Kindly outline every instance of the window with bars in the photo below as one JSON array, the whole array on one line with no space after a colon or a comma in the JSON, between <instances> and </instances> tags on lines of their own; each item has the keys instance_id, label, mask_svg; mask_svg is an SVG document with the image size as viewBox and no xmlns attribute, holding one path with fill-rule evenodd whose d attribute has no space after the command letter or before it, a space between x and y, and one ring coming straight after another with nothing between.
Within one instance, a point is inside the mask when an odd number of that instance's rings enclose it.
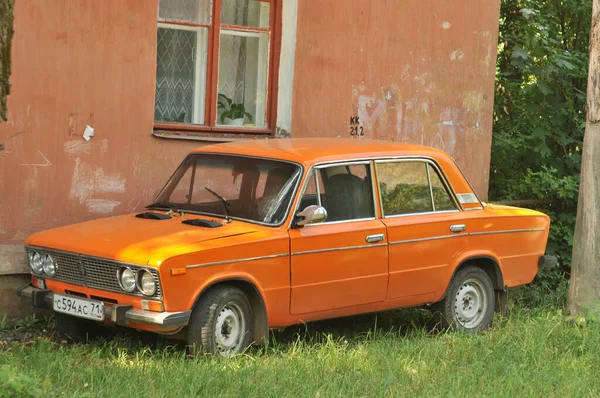
<instances>
[{"instance_id":1,"label":"window with bars","mask_svg":"<svg viewBox=\"0 0 600 398\"><path fill-rule=\"evenodd\" d=\"M154 115L156 127L172 128L184 126L188 129L204 130L213 128L254 129L265 130L269 128L269 116L272 99L269 93L271 86L270 77L275 75L272 68L274 14L277 0L159 0L157 43L156 94Z\"/></svg>"}]
</instances>

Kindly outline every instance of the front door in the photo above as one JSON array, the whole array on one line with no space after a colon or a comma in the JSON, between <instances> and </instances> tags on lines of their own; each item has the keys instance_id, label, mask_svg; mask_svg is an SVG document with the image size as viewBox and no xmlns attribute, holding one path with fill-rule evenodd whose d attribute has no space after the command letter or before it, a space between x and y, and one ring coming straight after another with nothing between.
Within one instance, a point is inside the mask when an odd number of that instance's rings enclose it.
<instances>
[{"instance_id":1,"label":"front door","mask_svg":"<svg viewBox=\"0 0 600 398\"><path fill-rule=\"evenodd\" d=\"M321 205L328 211L327 222L290 229L291 251L291 314L302 314L382 301L385 299L388 280L388 260L386 227L376 216L373 192L373 182L370 162L357 162L353 163L329 165L315 168L308 180L298 211L310 205Z\"/></svg>"}]
</instances>

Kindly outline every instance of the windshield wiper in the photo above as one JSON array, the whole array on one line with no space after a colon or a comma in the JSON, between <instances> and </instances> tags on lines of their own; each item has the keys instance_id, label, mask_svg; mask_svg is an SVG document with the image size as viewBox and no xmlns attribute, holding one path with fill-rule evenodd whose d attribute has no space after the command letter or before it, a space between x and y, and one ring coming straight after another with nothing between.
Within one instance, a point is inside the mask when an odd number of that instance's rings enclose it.
<instances>
[{"instance_id":1,"label":"windshield wiper","mask_svg":"<svg viewBox=\"0 0 600 398\"><path fill-rule=\"evenodd\" d=\"M219 199L219 200L223 206L224 213L225 217L226 222L231 222L231 220L229 216L228 208L231 204L226 199L216 192L209 188L205 186L205 189Z\"/></svg>"}]
</instances>

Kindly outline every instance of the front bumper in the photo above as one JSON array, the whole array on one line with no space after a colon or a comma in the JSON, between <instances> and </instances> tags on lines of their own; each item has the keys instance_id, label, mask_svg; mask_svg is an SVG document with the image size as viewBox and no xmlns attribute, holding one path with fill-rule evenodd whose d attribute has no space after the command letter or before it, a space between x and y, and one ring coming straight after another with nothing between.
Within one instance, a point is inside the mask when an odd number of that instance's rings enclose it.
<instances>
[{"instance_id":1,"label":"front bumper","mask_svg":"<svg viewBox=\"0 0 600 398\"><path fill-rule=\"evenodd\" d=\"M186 326L191 315L191 311L175 312L156 312L136 309L128 305L104 305L104 311L105 319L109 319L112 323L123 326L128 326L129 323L152 325L160 329L171 330L175 328ZM17 295L24 298L31 300L34 307L52 309L52 305L54 292L48 290L40 289L30 285L26 285L17 290Z\"/></svg>"}]
</instances>

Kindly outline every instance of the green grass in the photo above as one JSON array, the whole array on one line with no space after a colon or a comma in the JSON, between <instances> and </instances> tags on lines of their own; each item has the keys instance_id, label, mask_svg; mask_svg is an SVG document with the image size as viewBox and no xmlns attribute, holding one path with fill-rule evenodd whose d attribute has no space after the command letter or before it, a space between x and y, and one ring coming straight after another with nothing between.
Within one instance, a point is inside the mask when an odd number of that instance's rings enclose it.
<instances>
[{"instance_id":1,"label":"green grass","mask_svg":"<svg viewBox=\"0 0 600 398\"><path fill-rule=\"evenodd\" d=\"M253 348L239 358L219 360L210 357L188 358L182 347L165 341L121 334L82 345L68 345L47 335L52 330L51 319L31 320L17 324L4 323L0 333L0 396L106 396L180 397L185 396L308 396L312 397L349 396L600 396L600 329L596 323L577 325L567 321L561 311L513 309L506 319L496 318L493 329L476 335L466 335L446 332L434 333L427 328L427 315L421 311L411 310L341 319L301 326L274 333L270 345L265 348ZM17 337L29 333L29 339Z\"/></svg>"}]
</instances>

